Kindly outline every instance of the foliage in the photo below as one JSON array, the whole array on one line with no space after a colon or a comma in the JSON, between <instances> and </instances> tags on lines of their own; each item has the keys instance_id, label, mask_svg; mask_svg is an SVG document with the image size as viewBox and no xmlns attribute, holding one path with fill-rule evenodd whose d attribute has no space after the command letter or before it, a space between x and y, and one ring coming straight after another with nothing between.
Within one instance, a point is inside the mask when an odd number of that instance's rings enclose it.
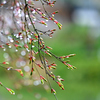
<instances>
[{"instance_id":1,"label":"foliage","mask_svg":"<svg viewBox=\"0 0 100 100\"><path fill-rule=\"evenodd\" d=\"M34 71L36 70L39 76L39 80L41 81L41 84L44 84L44 82L48 82L49 85L51 90L51 93L53 93L56 99L57 100L56 93L56 91L52 88L49 77L50 78L54 80L62 90L64 90L64 86L61 82L65 80L60 77L61 76L56 76L53 72L53 71L51 70L56 69L57 65L55 62L51 62L50 63L49 58L53 57L55 58L62 63L69 69L77 69L74 66L69 64L69 60L66 60L67 58L75 56L75 54L71 54L63 56L57 56L51 52L52 48L46 45L43 39L43 36L46 35L50 37L51 38L53 34L56 30L55 28L53 29L48 29L48 21L52 21L53 22L57 25L60 30L62 29L62 25L54 18L54 15L59 12L57 11L55 11L51 13L48 12L45 7L46 6L54 7L54 5L56 1L46 0L7 0L9 1L4 1L0 4L1 8L0 9L3 10L7 11L11 14L9 15L11 16L3 15L3 12L0 16L0 36L0 48L7 52L10 56L5 58L9 61L5 61L0 63L0 67L4 68L7 70L11 71L15 71L19 72L21 76L27 77L26 76L29 72L32 79L34 76ZM25 64L23 64L24 68L25 72L24 71L25 76L23 75L22 69L18 69L13 67L7 67L10 66L15 66L15 64L17 61L17 67L18 67L22 66L18 63L21 62ZM13 90L6 87L0 82L0 85L7 89L11 94L15 94L15 92ZM42 4L42 8L38 8L36 4L36 2L40 3ZM44 73L47 75L42 75ZM39 27L43 27L42 29Z\"/></svg>"}]
</instances>

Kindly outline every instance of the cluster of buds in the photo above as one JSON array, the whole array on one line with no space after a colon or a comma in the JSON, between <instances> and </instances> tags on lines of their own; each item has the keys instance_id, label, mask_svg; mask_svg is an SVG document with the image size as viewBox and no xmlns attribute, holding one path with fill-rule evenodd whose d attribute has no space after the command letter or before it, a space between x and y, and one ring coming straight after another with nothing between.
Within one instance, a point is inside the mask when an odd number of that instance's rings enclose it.
<instances>
[{"instance_id":1,"label":"cluster of buds","mask_svg":"<svg viewBox=\"0 0 100 100\"><path fill-rule=\"evenodd\" d=\"M23 74L22 69L13 69L13 67L5 67L0 65L0 67L2 67L6 69L7 70L14 70L20 73L21 76L23 76ZM10 63L8 62L4 62L0 63L1 64L8 65Z\"/></svg>"},{"instance_id":2,"label":"cluster of buds","mask_svg":"<svg viewBox=\"0 0 100 100\"><path fill-rule=\"evenodd\" d=\"M0 45L0 48L4 48L3 45Z\"/></svg>"},{"instance_id":3,"label":"cluster of buds","mask_svg":"<svg viewBox=\"0 0 100 100\"><path fill-rule=\"evenodd\" d=\"M30 56L29 59L29 64L30 64L34 61L35 61L36 58L34 56Z\"/></svg>"},{"instance_id":4,"label":"cluster of buds","mask_svg":"<svg viewBox=\"0 0 100 100\"><path fill-rule=\"evenodd\" d=\"M4 87L10 94L15 95L15 93L12 89L5 87L0 81L0 85Z\"/></svg>"},{"instance_id":5,"label":"cluster of buds","mask_svg":"<svg viewBox=\"0 0 100 100\"><path fill-rule=\"evenodd\" d=\"M55 76L52 71L51 74L49 76L54 80L55 80Z\"/></svg>"},{"instance_id":6,"label":"cluster of buds","mask_svg":"<svg viewBox=\"0 0 100 100\"><path fill-rule=\"evenodd\" d=\"M52 57L52 55L46 51L44 51L45 53L51 57Z\"/></svg>"},{"instance_id":7,"label":"cluster of buds","mask_svg":"<svg viewBox=\"0 0 100 100\"><path fill-rule=\"evenodd\" d=\"M64 81L64 79L63 79L59 76L56 77L59 82Z\"/></svg>"},{"instance_id":8,"label":"cluster of buds","mask_svg":"<svg viewBox=\"0 0 100 100\"><path fill-rule=\"evenodd\" d=\"M41 24L46 25L48 25L44 22L46 21L40 21Z\"/></svg>"},{"instance_id":9,"label":"cluster of buds","mask_svg":"<svg viewBox=\"0 0 100 100\"><path fill-rule=\"evenodd\" d=\"M52 93L56 94L56 92L52 87L51 92Z\"/></svg>"},{"instance_id":10,"label":"cluster of buds","mask_svg":"<svg viewBox=\"0 0 100 100\"><path fill-rule=\"evenodd\" d=\"M38 38L38 36L35 32L34 35L37 40Z\"/></svg>"},{"instance_id":11,"label":"cluster of buds","mask_svg":"<svg viewBox=\"0 0 100 100\"><path fill-rule=\"evenodd\" d=\"M58 13L58 11L56 11L52 13L52 17L54 17L54 15Z\"/></svg>"},{"instance_id":12,"label":"cluster of buds","mask_svg":"<svg viewBox=\"0 0 100 100\"><path fill-rule=\"evenodd\" d=\"M6 43L7 46L10 46L10 43Z\"/></svg>"},{"instance_id":13,"label":"cluster of buds","mask_svg":"<svg viewBox=\"0 0 100 100\"><path fill-rule=\"evenodd\" d=\"M39 64L35 64L38 66L42 69L44 68Z\"/></svg>"},{"instance_id":14,"label":"cluster of buds","mask_svg":"<svg viewBox=\"0 0 100 100\"><path fill-rule=\"evenodd\" d=\"M34 5L34 2L31 0L29 0L28 3L29 4Z\"/></svg>"},{"instance_id":15,"label":"cluster of buds","mask_svg":"<svg viewBox=\"0 0 100 100\"><path fill-rule=\"evenodd\" d=\"M13 45L17 48L15 49L21 48L23 47L17 44L15 44Z\"/></svg>"},{"instance_id":16,"label":"cluster of buds","mask_svg":"<svg viewBox=\"0 0 100 100\"><path fill-rule=\"evenodd\" d=\"M19 72L22 77L23 77L23 74L22 69L13 69L18 72Z\"/></svg>"},{"instance_id":17,"label":"cluster of buds","mask_svg":"<svg viewBox=\"0 0 100 100\"><path fill-rule=\"evenodd\" d=\"M72 57L76 55L77 54L70 54L66 56L60 56L59 58L63 59L66 58Z\"/></svg>"},{"instance_id":18,"label":"cluster of buds","mask_svg":"<svg viewBox=\"0 0 100 100\"><path fill-rule=\"evenodd\" d=\"M41 84L44 84L44 80L46 82L48 81L41 75L40 74Z\"/></svg>"},{"instance_id":19,"label":"cluster of buds","mask_svg":"<svg viewBox=\"0 0 100 100\"><path fill-rule=\"evenodd\" d=\"M0 85L3 86L1 82L0 81Z\"/></svg>"},{"instance_id":20,"label":"cluster of buds","mask_svg":"<svg viewBox=\"0 0 100 100\"><path fill-rule=\"evenodd\" d=\"M56 11L52 13L51 14L47 12L45 8L44 3L52 7L53 7L56 1L46 0L40 0L43 6L43 10L42 12L40 8L35 8L35 1L40 1L38 0L25 0L25 4L21 3L21 1L20 0L16 0L16 2L12 1L13 5L13 14L14 20L17 22L14 22L16 27L17 28L11 29L16 33L12 33L8 32L7 35L4 31L3 33L9 38L7 38L8 40L6 44L5 42L5 45L14 47L15 48L18 50L20 48L21 48L20 51L22 50L26 51L27 54L24 59L26 59L27 55L29 55L28 58L29 64L31 67L30 75L33 75L33 71L36 69L40 77L41 83L43 84L48 81L49 83L49 81L42 76L40 71L38 69L39 66L44 71L45 69L45 74L54 80L59 86L62 90L64 90L64 86L61 82L65 80L60 77L61 76L57 76L54 74L53 73L51 69L56 69L57 64L53 63L49 63L46 57L46 54L50 56L50 57L54 57L65 65L69 68L71 69L75 69L75 67L69 64L68 65L68 61L64 61L65 58L69 58L70 57L75 56L75 54L71 54L66 56L62 56L58 57L50 51L48 50L52 50L52 48L48 46L45 46L45 44L41 36L42 35L47 35L50 37L52 37L52 34L57 30L55 29L45 30L41 30L37 28L38 24L46 27L47 25L46 21L48 21L48 20L53 22L57 25L60 30L62 29L62 24L57 21L54 17L54 15L58 13L58 11ZM13 69L13 67L5 67L7 71L8 70L13 70L18 72L22 77L23 75L22 69ZM15 94L15 93L12 89L6 88L11 94ZM37 61L37 57L38 58L36 54L38 54L40 59L41 64ZM56 94L56 92L52 87L51 89L51 93ZM0 48L4 49L5 47L3 43L2 45L1 43ZM7 62L2 62L1 64L7 65L9 63ZM0 81L0 85L3 86L3 85ZM21 30L20 31L20 32L17 31ZM23 53L22 51L21 53Z\"/></svg>"},{"instance_id":21,"label":"cluster of buds","mask_svg":"<svg viewBox=\"0 0 100 100\"><path fill-rule=\"evenodd\" d=\"M24 48L29 48L27 44L24 44Z\"/></svg>"},{"instance_id":22,"label":"cluster of buds","mask_svg":"<svg viewBox=\"0 0 100 100\"><path fill-rule=\"evenodd\" d=\"M68 68L69 69L76 69L76 67L67 63L66 65Z\"/></svg>"},{"instance_id":23,"label":"cluster of buds","mask_svg":"<svg viewBox=\"0 0 100 100\"><path fill-rule=\"evenodd\" d=\"M58 66L54 63L51 64L47 66L49 67L47 68L52 69L56 69L56 66Z\"/></svg>"},{"instance_id":24,"label":"cluster of buds","mask_svg":"<svg viewBox=\"0 0 100 100\"><path fill-rule=\"evenodd\" d=\"M53 21L57 24L57 25L60 30L62 29L62 24L60 23L56 20Z\"/></svg>"},{"instance_id":25,"label":"cluster of buds","mask_svg":"<svg viewBox=\"0 0 100 100\"><path fill-rule=\"evenodd\" d=\"M34 66L33 68L32 66L30 75L32 75L34 70Z\"/></svg>"},{"instance_id":26,"label":"cluster of buds","mask_svg":"<svg viewBox=\"0 0 100 100\"><path fill-rule=\"evenodd\" d=\"M54 0L52 3L51 0L47 0L49 1L48 4L49 6L53 7L56 1Z\"/></svg>"},{"instance_id":27,"label":"cluster of buds","mask_svg":"<svg viewBox=\"0 0 100 100\"><path fill-rule=\"evenodd\" d=\"M50 69L53 68L51 69L56 69L56 67L51 65L48 65L48 68Z\"/></svg>"},{"instance_id":28,"label":"cluster of buds","mask_svg":"<svg viewBox=\"0 0 100 100\"><path fill-rule=\"evenodd\" d=\"M2 62L2 64L8 65L10 63L8 62Z\"/></svg>"},{"instance_id":29,"label":"cluster of buds","mask_svg":"<svg viewBox=\"0 0 100 100\"><path fill-rule=\"evenodd\" d=\"M11 89L10 88L6 88L10 94L15 95L15 92Z\"/></svg>"},{"instance_id":30,"label":"cluster of buds","mask_svg":"<svg viewBox=\"0 0 100 100\"><path fill-rule=\"evenodd\" d=\"M57 83L62 90L64 90L64 85L60 82L57 81Z\"/></svg>"}]
</instances>

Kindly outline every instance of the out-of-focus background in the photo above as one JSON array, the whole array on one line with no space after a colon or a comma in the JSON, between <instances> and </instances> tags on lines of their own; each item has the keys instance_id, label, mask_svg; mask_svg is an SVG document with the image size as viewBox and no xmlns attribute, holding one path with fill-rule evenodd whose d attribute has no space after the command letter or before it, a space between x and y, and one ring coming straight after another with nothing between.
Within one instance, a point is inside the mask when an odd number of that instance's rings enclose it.
<instances>
[{"instance_id":1,"label":"out-of-focus background","mask_svg":"<svg viewBox=\"0 0 100 100\"><path fill-rule=\"evenodd\" d=\"M59 56L66 55L74 53L77 55L71 58L70 59L70 64L71 64L77 67L77 69L75 70L70 70L65 67L62 63L54 59L58 66L57 65L57 70L53 72L57 75L61 75L61 77L65 80L63 83L65 87L64 91L60 89L59 88L57 84L51 80L51 83L57 93L58 100L100 100L100 1L98 0L57 0L57 2L54 8L52 8L53 11L59 9L59 13L55 16L58 21L62 23L63 27L60 31L58 30L54 35L52 39L48 37L45 38L45 43L53 48L52 52ZM6 85L7 87L12 88L15 90L16 94L15 96L9 94L4 88L0 87L0 100L51 100L55 100L53 95L49 93L51 92L49 91L45 91L44 86L39 85L37 86L24 86L16 85L17 89L13 88L16 87L13 85L14 81L11 81L6 74L2 71L5 69L0 68L0 81ZM2 57L5 55L1 51L0 53L0 61L3 61ZM17 80L19 79L14 79Z\"/></svg>"}]
</instances>

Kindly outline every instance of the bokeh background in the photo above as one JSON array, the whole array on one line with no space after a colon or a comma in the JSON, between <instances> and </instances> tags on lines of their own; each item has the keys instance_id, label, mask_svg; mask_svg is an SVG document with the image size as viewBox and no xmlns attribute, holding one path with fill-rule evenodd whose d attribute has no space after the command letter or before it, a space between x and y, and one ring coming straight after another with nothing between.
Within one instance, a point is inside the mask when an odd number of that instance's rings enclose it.
<instances>
[{"instance_id":1,"label":"bokeh background","mask_svg":"<svg viewBox=\"0 0 100 100\"><path fill-rule=\"evenodd\" d=\"M53 48L52 52L59 56L66 55L74 53L77 55L71 58L70 59L70 64L71 64L77 67L77 69L76 70L72 70L68 69L60 62L55 59L49 59L57 63L57 68L54 72L56 75L60 75L65 81L63 83L65 87L65 91L61 90L57 84L51 80L51 83L57 93L58 100L100 100L100 1L98 0L57 0L57 2L54 8L52 8L53 11L59 9L59 13L55 15L56 19L60 22L61 22L63 26L62 30L56 30L58 31L54 34L52 40L48 37L44 37L45 43ZM18 84L17 85L17 81L21 81L21 80L20 76L13 78L12 74L7 73L4 69L0 68L0 81L6 85L6 86L15 90L16 94L17 95L10 95L4 88L0 87L0 100L55 100L54 96L49 92L51 91L46 91L43 87L47 88L49 87L45 85L29 86L31 85L26 86ZM0 60L2 63L4 56L5 58L5 51L4 53L1 49L0 52ZM53 26L50 27L55 27L55 25ZM12 78L8 78L8 76L10 77ZM49 8L46 9L50 10Z\"/></svg>"}]
</instances>

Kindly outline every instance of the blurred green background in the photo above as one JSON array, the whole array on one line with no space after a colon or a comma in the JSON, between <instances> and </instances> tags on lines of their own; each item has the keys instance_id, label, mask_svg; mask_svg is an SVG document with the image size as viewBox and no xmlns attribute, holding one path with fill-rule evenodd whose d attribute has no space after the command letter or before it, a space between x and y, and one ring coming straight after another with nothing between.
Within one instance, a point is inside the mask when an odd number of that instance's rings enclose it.
<instances>
[{"instance_id":1,"label":"blurred green background","mask_svg":"<svg viewBox=\"0 0 100 100\"><path fill-rule=\"evenodd\" d=\"M100 41L99 43L100 37L96 38L92 37L94 36L89 35L89 30L91 30L87 27L80 26L73 24L68 24L70 25L65 25L62 30L57 32L52 39L48 38L49 37L45 38L45 43L52 47L53 48L52 52L59 56L66 55L73 53L77 54L76 55L76 56L70 58L70 64L71 64L77 67L77 69L76 70L72 70L68 69L60 62L55 59L51 59L52 61L55 60L55 61L57 64L58 65L56 71L54 71L55 75L61 75L61 77L65 80L63 83L65 87L65 91L61 90L57 84L51 80L51 83L57 93L58 100L100 100ZM9 79L4 70L5 69L0 68L0 81L6 85L6 86L15 90L16 94L15 96L11 95L2 87L0 87L0 100L43 100L53 100L55 99L53 95L53 94L50 93L50 91L46 92L42 85L36 86L24 86L19 89L20 90L14 89L13 82L14 84L13 80ZM1 52L0 60L2 61L3 59L2 60L3 53Z\"/></svg>"},{"instance_id":2,"label":"blurred green background","mask_svg":"<svg viewBox=\"0 0 100 100\"><path fill-rule=\"evenodd\" d=\"M57 8L58 10L60 6L60 13L57 17L58 20L59 18L61 23L62 21L63 26L62 30L58 31L54 34L52 39L48 37L45 37L44 42L45 40L45 44L53 48L52 52L56 55L59 56L71 54L76 54L76 56L70 58L70 64L71 64L78 68L76 70L72 70L68 69L60 62L55 59L50 59L51 61L55 61L58 65L56 70L54 71L55 75L60 75L65 81L63 82L65 89L66 90L61 90L57 84L51 80L52 87L56 90L57 94L58 100L100 100L100 35L99 26L98 22L100 21L97 16L93 18L88 22L89 18L86 11L85 17L81 17L80 14L79 12L75 14L75 10L80 9L78 10L83 10L84 7L87 12L86 8L87 9L90 9L92 6L96 11L100 11L98 6L94 6L100 3L94 0L90 0L92 3L87 4L85 0L81 0L83 2L74 2L75 0L61 0L63 1L58 0L60 1L58 4ZM10 77L12 77L8 79L9 73L2 68L0 68L0 81L6 86L13 89L16 93L16 95L10 95L4 88L0 86L0 100L55 100L54 96L49 92L51 91L47 91L43 88L44 86L45 85L31 86L16 86L20 89L15 89L14 87L16 80L21 81L18 79L23 79L23 78L19 76L18 77L12 78L15 75L11 74ZM3 60L3 55L4 51L0 50L0 62L4 61ZM95 2L95 5L92 5L93 2ZM79 16L76 16L76 14L79 14ZM89 23L92 21L91 20L93 21L93 22L94 23ZM59 6L60 2L62 4ZM97 20L94 21L93 20L95 19ZM80 1L80 0L76 0L78 1ZM66 13L65 11L66 8Z\"/></svg>"}]
</instances>

